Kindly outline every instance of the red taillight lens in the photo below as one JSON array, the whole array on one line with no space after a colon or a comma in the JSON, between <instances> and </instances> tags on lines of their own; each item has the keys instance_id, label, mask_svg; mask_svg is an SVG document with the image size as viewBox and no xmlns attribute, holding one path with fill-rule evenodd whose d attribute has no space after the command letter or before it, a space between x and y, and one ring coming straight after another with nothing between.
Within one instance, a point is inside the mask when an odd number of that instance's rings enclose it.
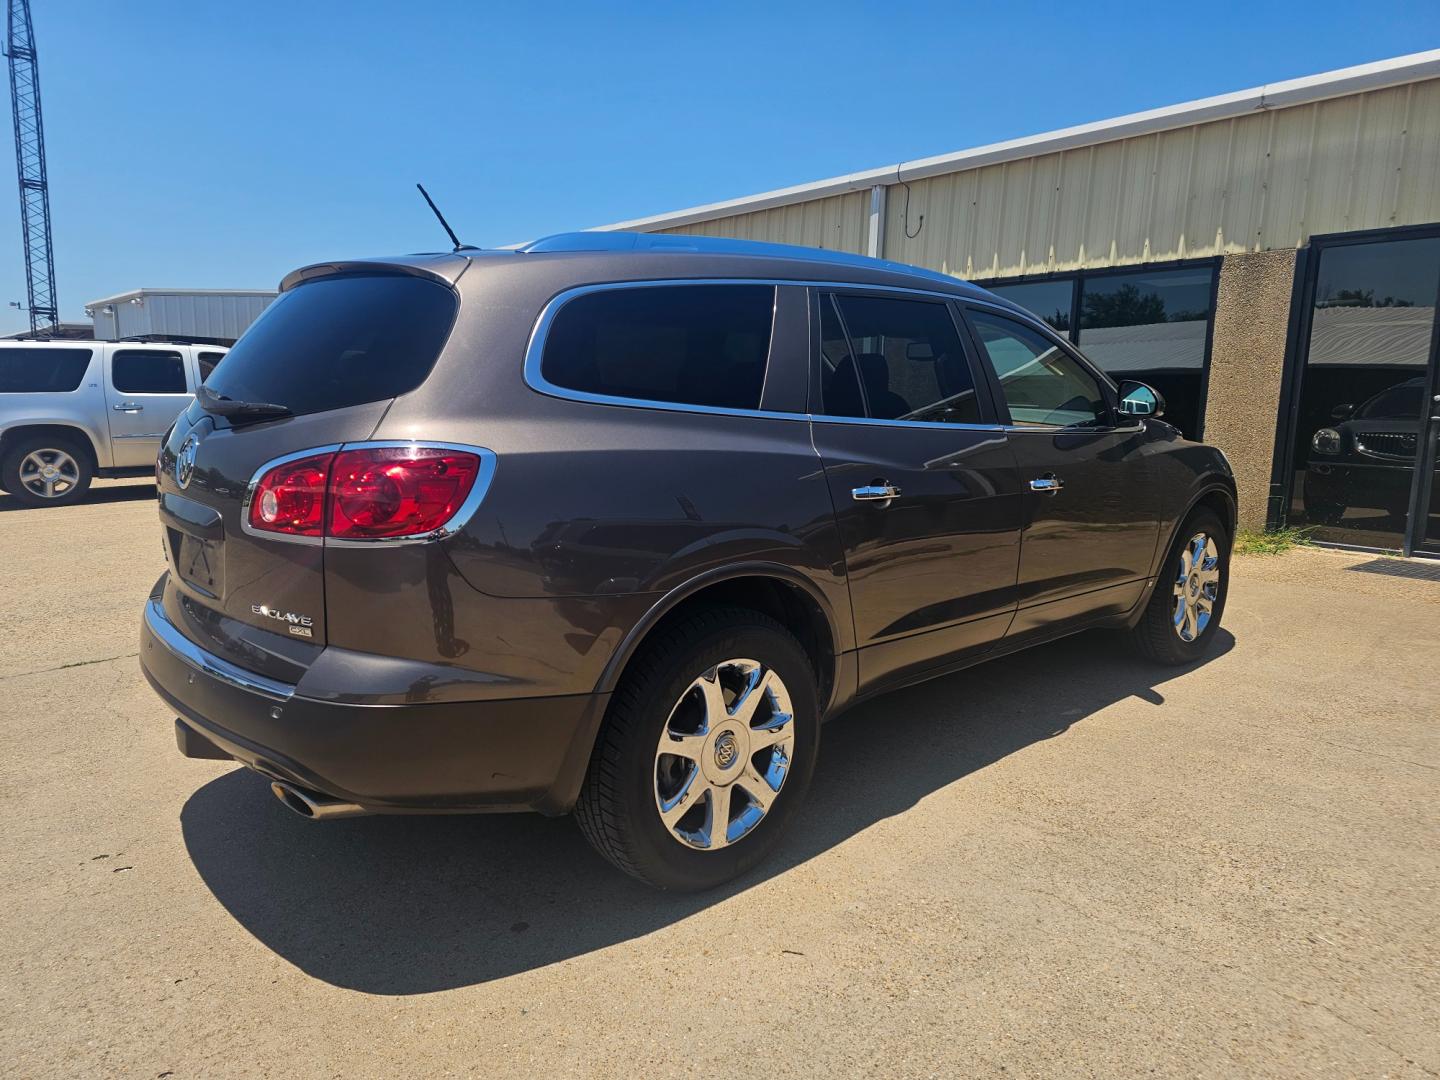
<instances>
[{"instance_id":1,"label":"red taillight lens","mask_svg":"<svg viewBox=\"0 0 1440 1080\"><path fill-rule=\"evenodd\" d=\"M327 537L339 539L371 539L416 536L430 533L451 519L470 493L480 473L480 456L452 449L405 446L348 450L335 455L331 471Z\"/></svg>"},{"instance_id":2,"label":"red taillight lens","mask_svg":"<svg viewBox=\"0 0 1440 1080\"><path fill-rule=\"evenodd\" d=\"M257 483L252 493L248 514L248 523L252 529L300 536L322 537L323 533L327 482L335 454L327 453L303 458L278 465L266 472Z\"/></svg>"}]
</instances>

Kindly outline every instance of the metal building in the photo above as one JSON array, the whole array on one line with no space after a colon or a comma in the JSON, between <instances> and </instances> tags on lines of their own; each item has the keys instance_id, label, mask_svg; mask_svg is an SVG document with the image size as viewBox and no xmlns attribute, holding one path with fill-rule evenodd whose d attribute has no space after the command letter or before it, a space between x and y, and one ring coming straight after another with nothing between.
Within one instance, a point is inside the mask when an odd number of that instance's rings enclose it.
<instances>
[{"instance_id":1,"label":"metal building","mask_svg":"<svg viewBox=\"0 0 1440 1080\"><path fill-rule=\"evenodd\" d=\"M85 311L94 321L95 337L100 340L150 336L180 338L212 344L231 345L279 294L272 291L170 289L139 289L86 303Z\"/></svg>"},{"instance_id":2,"label":"metal building","mask_svg":"<svg viewBox=\"0 0 1440 1080\"><path fill-rule=\"evenodd\" d=\"M1150 382L1166 394L1173 423L1222 447L1236 468L1245 525L1304 525L1321 541L1440 554L1440 480L1435 477L1435 444L1440 432L1437 296L1440 292L1440 49L761 194L610 225L602 228L739 237L840 249L923 266L981 283L1038 312L1113 375Z\"/></svg>"}]
</instances>

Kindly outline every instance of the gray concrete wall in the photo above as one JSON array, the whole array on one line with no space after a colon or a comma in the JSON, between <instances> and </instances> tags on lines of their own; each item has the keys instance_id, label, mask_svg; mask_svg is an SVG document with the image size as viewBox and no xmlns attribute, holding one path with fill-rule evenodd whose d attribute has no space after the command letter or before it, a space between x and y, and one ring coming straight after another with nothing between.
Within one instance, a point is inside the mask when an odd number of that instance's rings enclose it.
<instances>
[{"instance_id":1,"label":"gray concrete wall","mask_svg":"<svg viewBox=\"0 0 1440 1080\"><path fill-rule=\"evenodd\" d=\"M1205 418L1205 440L1223 449L1235 470L1239 501L1240 527L1262 529L1265 524L1290 307L1297 252L1284 249L1258 253L1230 255L1223 259L1219 277Z\"/></svg>"}]
</instances>

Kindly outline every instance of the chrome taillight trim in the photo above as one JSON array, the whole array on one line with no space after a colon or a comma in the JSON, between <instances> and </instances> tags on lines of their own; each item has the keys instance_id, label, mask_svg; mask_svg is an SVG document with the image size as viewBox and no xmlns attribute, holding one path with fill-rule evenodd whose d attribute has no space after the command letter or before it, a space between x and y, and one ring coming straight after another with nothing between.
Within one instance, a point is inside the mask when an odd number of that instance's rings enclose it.
<instances>
[{"instance_id":1,"label":"chrome taillight trim","mask_svg":"<svg viewBox=\"0 0 1440 1080\"><path fill-rule=\"evenodd\" d=\"M241 510L241 527L246 534L261 539L306 545L342 548L365 548L379 545L394 546L429 543L447 539L463 529L483 501L493 480L497 465L497 455L490 449L470 444L418 439L414 440L367 440L320 446L276 457L259 466L249 481ZM248 524L251 501L260 480L271 469L289 462L323 454L358 450L387 448L449 450L472 454L480 459L480 468L470 492L465 500L445 523L429 532L412 536L341 539L325 536L305 536L255 529Z\"/></svg>"}]
</instances>

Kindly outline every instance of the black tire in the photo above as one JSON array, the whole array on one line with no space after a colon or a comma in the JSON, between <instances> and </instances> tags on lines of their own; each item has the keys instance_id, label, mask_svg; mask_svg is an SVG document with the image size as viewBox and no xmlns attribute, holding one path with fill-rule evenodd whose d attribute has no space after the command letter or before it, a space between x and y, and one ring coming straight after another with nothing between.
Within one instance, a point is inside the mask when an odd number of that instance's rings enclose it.
<instances>
[{"instance_id":1,"label":"black tire","mask_svg":"<svg viewBox=\"0 0 1440 1080\"><path fill-rule=\"evenodd\" d=\"M1192 512L1178 531L1171 550L1167 555L1145 611L1132 632L1132 639L1140 654L1157 663L1168 665L1182 665L1201 659L1213 641L1220 627L1228 591L1232 539L1229 530L1213 510L1200 508ZM1217 594L1213 601L1209 621L1192 641L1185 641L1176 630L1174 585L1179 577L1183 555L1192 538L1202 533L1214 539L1219 573Z\"/></svg>"},{"instance_id":2,"label":"black tire","mask_svg":"<svg viewBox=\"0 0 1440 1080\"><path fill-rule=\"evenodd\" d=\"M32 507L52 507L72 504L83 498L90 486L93 475L93 468L88 450L72 439L54 436L36 435L21 438L11 445L0 465L0 486L20 503ZM73 463L75 471L73 476L67 473L65 490L51 497L33 491L21 480L20 469L26 458L36 452L43 454L63 454Z\"/></svg>"},{"instance_id":3,"label":"black tire","mask_svg":"<svg viewBox=\"0 0 1440 1080\"><path fill-rule=\"evenodd\" d=\"M659 632L630 663L614 695L596 745L576 808L576 819L589 842L617 868L656 887L683 892L711 888L744 873L764 858L802 802L814 772L819 736L819 711L816 681L810 660L798 641L781 624L759 612L741 608L702 609ZM750 830L718 850L698 850L685 844L662 822L657 804L657 750L672 713L688 686L704 673L733 658L750 658L779 676L790 698L794 740L788 768L768 810ZM698 799L691 807L700 812L705 806Z\"/></svg>"}]
</instances>

